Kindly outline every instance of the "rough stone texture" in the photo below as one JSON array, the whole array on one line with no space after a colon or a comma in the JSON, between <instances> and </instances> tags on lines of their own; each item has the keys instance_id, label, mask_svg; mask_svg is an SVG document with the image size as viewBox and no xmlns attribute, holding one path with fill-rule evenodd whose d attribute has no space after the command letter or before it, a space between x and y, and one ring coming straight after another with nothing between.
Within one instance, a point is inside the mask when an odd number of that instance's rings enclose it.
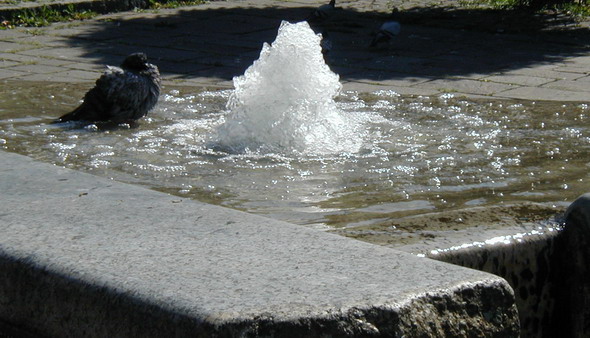
<instances>
[{"instance_id":1,"label":"rough stone texture","mask_svg":"<svg viewBox=\"0 0 590 338\"><path fill-rule=\"evenodd\" d=\"M556 255L555 259L559 268L555 277L557 281L554 290L556 302L556 313L560 314L556 321L558 325L553 333L573 337L590 337L590 213L590 194L584 194L570 205L565 215L566 221L564 230L556 241Z\"/></svg>"},{"instance_id":2,"label":"rough stone texture","mask_svg":"<svg viewBox=\"0 0 590 338\"><path fill-rule=\"evenodd\" d=\"M19 155L0 152L0 286L0 321L29 332L51 336L318 336L518 336L519 325L513 292L505 280L493 275L440 262L310 229L236 211L192 201L34 161Z\"/></svg>"},{"instance_id":3,"label":"rough stone texture","mask_svg":"<svg viewBox=\"0 0 590 338\"><path fill-rule=\"evenodd\" d=\"M414 0L397 3L403 16L403 30L393 46L372 52L365 48L371 33L389 13L391 3L387 1L357 0L338 0L342 8L328 25L334 45L329 65L340 74L345 89L364 91L391 89L407 95L434 95L450 92L460 95L536 100L587 101L590 93L588 66L590 47L589 21L577 23L575 29L568 31L556 16L552 21L558 29L549 33L547 28L520 32L521 25L505 24L506 16L490 15L488 19L502 18L499 23L505 27L489 26L472 12L440 7L427 0ZM104 64L117 64L121 56L137 50L144 50L160 64L168 84L214 88L231 88L231 76L238 75L256 58L263 41L271 42L281 19L299 20L324 1L310 0L284 1L280 0L213 1L202 6L167 10L111 14L91 20L54 24L48 27L3 30L0 39L0 78L9 81L79 81L93 83ZM586 287L575 278L588 278L584 268L587 256L575 249L587 243L583 221L578 221L578 208L570 213L568 230L563 232L560 250L552 249L556 261L550 270L555 278L569 277L551 292L565 296L555 306L563 315L556 327L572 333L588 335L588 320L574 314L588 303ZM510 255L508 249L498 251L496 265L493 255L473 254L473 266L494 271L506 269L506 277L516 289L518 303L527 293L529 300L543 298L547 288L541 293L535 289L528 273L520 276L523 266L512 266L512 260L526 264L533 262L535 253L528 260ZM68 272L61 275L41 264L39 251L45 243L40 238L31 249L31 271L64 282L69 295L71 288L84 288L86 284L76 284ZM97 290L94 306L113 303L129 305L132 298L137 306L147 306L145 299L129 293L128 288L112 289ZM56 212L53 216L67 223L84 220L85 227L75 230L103 229L98 223ZM257 327L271 328L278 320L261 316L241 332L257 332ZM77 200L91 196L85 187L71 196L72 207L96 208L94 204L82 204ZM88 244L77 234L53 246L66 248ZM542 327L541 312L522 321L525 328ZM544 260L550 249L542 243L557 243L539 238L528 245L545 252L539 259ZM58 318L63 323L89 319L66 311ZM121 203L116 215L135 215L136 210ZM315 321L300 322L301 327L317 327L328 323L312 316ZM119 240L99 231L93 234L108 245L111 240ZM41 5L56 1L18 1L18 6ZM351 313L341 309L342 322L354 321ZM7 251L6 264L12 265L19 256ZM172 313L157 304L152 306L153 312ZM133 322L122 312L122 317L112 317L119 322ZM78 280L93 285L96 274L89 274L91 278ZM46 72L52 69L33 65L48 65L62 68L55 72ZM43 224L46 214L37 212L37 223ZM0 218L1 231L7 230L5 215ZM32 317L30 307L17 318ZM7 3L0 8L5 14L13 2ZM109 1L127 6L131 1ZM532 280L544 280L536 271ZM7 330L0 321L0 335ZM16 301L25 308L23 299L16 297ZM41 227L34 238L43 237ZM26 272L27 264L16 264ZM178 323L186 318L175 314ZM146 318L137 314L137 323ZM95 246L98 256L105 253ZM523 250L516 250L512 254L521 255ZM25 245L29 239L25 238L19 244ZM568 294L570 285L576 293ZM442 7L451 2L442 0ZM123 217L124 224L133 224ZM11 183L3 177L2 184ZM101 220L102 213L94 217ZM121 266L119 273L125 275Z\"/></svg>"},{"instance_id":4,"label":"rough stone texture","mask_svg":"<svg viewBox=\"0 0 590 338\"><path fill-rule=\"evenodd\" d=\"M450 236L436 243L394 246L401 250L424 255L434 259L491 273L503 277L513 287L520 319L522 337L590 337L590 253L590 194L585 194L572 203L567 210L562 220L549 227L531 224L523 227L517 233L507 228L502 236L493 231L471 231L468 235L464 234Z\"/></svg>"},{"instance_id":5,"label":"rough stone texture","mask_svg":"<svg viewBox=\"0 0 590 338\"><path fill-rule=\"evenodd\" d=\"M427 255L428 257L450 263L492 273L506 279L514 290L520 319L522 337L552 337L555 333L556 318L560 315L554 310L556 301L553 291L556 276L551 274L551 269L556 269L554 258L556 231L542 234L525 236L519 240L510 240L510 244L502 243L480 246L473 246L468 248L455 250L441 250L434 254Z\"/></svg>"}]
</instances>

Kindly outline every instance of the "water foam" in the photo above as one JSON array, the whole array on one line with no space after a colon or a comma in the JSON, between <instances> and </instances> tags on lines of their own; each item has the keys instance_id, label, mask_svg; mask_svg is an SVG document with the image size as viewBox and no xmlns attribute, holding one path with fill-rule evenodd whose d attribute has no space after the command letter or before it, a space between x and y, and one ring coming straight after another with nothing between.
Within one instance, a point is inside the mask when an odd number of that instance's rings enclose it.
<instances>
[{"instance_id":1,"label":"water foam","mask_svg":"<svg viewBox=\"0 0 590 338\"><path fill-rule=\"evenodd\" d=\"M316 35L306 22L292 24L282 21L276 40L270 45L265 43L258 59L246 70L245 74L233 79L235 89L231 95L227 105L229 113L225 121L217 130L216 143L233 152L243 152L252 151L265 153L272 152L284 153L319 154L357 152L362 144L362 123L350 116L345 115L337 106L334 99L342 89L338 76L326 65L321 52L321 35Z\"/></svg>"}]
</instances>

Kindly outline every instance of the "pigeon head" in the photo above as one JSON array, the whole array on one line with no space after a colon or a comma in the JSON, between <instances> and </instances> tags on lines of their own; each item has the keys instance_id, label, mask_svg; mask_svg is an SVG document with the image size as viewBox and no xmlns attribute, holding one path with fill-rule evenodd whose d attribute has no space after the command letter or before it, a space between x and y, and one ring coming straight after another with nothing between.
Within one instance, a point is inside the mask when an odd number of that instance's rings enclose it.
<instances>
[{"instance_id":1,"label":"pigeon head","mask_svg":"<svg viewBox=\"0 0 590 338\"><path fill-rule=\"evenodd\" d=\"M136 71L148 69L147 68L147 58L146 54L142 53L138 52L140 53L133 53L126 57L121 65L121 68L131 70L138 70Z\"/></svg>"}]
</instances>

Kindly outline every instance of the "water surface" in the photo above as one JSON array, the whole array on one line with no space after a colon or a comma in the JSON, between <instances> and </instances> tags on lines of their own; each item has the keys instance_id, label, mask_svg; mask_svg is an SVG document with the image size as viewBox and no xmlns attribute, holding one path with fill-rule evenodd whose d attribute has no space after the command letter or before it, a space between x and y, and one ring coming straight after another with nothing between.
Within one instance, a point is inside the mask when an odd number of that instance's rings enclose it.
<instances>
[{"instance_id":1,"label":"water surface","mask_svg":"<svg viewBox=\"0 0 590 338\"><path fill-rule=\"evenodd\" d=\"M473 101L446 95L439 97L403 97L391 92L364 93L344 92L336 97L336 107L362 131L362 141L355 152L320 153L277 148L244 148L239 151L218 144L219 126L225 122L230 112L226 105L231 91L200 91L196 88L166 88L156 109L136 127L99 131L92 127L78 128L74 125L51 125L50 121L76 106L91 84L79 85L56 83L4 82L0 94L0 148L20 153L39 160L175 194L180 196L239 209L309 226L340 226L370 225L405 216L474 207L491 207L526 201L563 205L586 191L590 153L590 125L587 105L572 103L497 101Z\"/></svg>"}]
</instances>

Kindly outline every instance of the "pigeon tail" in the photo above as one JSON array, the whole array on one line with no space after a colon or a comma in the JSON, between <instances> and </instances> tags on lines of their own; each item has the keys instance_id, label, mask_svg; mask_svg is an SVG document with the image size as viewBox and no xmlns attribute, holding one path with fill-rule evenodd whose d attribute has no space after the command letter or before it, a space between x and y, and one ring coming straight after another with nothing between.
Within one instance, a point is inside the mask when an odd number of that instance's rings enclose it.
<instances>
[{"instance_id":1,"label":"pigeon tail","mask_svg":"<svg viewBox=\"0 0 590 338\"><path fill-rule=\"evenodd\" d=\"M81 105L74 110L73 111L62 116L51 122L54 123L61 123L73 121L88 120L84 118L80 118L80 116L87 115L89 114L85 113L84 114L83 108Z\"/></svg>"}]
</instances>

